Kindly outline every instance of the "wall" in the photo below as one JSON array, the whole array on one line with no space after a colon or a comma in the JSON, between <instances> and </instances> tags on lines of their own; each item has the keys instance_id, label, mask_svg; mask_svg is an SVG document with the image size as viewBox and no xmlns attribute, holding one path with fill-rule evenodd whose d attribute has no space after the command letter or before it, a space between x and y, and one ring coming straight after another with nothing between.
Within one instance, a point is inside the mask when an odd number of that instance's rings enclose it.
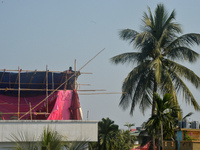
<instances>
[{"instance_id":1,"label":"wall","mask_svg":"<svg viewBox=\"0 0 200 150\"><path fill-rule=\"evenodd\" d=\"M181 141L180 144L180 150L200 150L200 141Z\"/></svg>"},{"instance_id":2,"label":"wall","mask_svg":"<svg viewBox=\"0 0 200 150\"><path fill-rule=\"evenodd\" d=\"M0 150L4 150L3 147L8 146L10 147L14 143L10 142L13 140L13 135L17 136L21 133L23 133L27 136L29 141L37 141L43 132L44 128L49 126L51 130L55 130L61 135L68 138L67 139L69 141L77 141L75 140L82 141L97 141L98 139L98 121L94 121L74 120L0 120ZM63 138L63 141L66 141L66 139L67 138Z\"/></svg>"}]
</instances>

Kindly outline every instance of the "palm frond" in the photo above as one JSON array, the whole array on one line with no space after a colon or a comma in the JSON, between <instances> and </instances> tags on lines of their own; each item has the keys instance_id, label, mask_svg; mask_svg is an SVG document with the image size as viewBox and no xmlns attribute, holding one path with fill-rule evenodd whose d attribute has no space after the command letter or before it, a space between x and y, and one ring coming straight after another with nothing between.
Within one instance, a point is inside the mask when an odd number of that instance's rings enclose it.
<instances>
[{"instance_id":1,"label":"palm frond","mask_svg":"<svg viewBox=\"0 0 200 150\"><path fill-rule=\"evenodd\" d=\"M191 106L193 106L195 110L200 110L200 107L198 103L195 99L193 95L187 86L179 76L174 72L173 71L174 83L174 87L179 90L181 90L183 94L183 98L185 99L186 103L191 104L193 105Z\"/></svg>"},{"instance_id":2,"label":"palm frond","mask_svg":"<svg viewBox=\"0 0 200 150\"><path fill-rule=\"evenodd\" d=\"M126 109L129 105L131 102L131 109L130 114L132 114L136 104L140 102L139 99L142 96L144 101L146 96L147 99L146 100L147 102L150 98L147 97L152 94L148 92L150 91L148 90L152 90L153 83L152 80L153 76L152 73L149 72L147 67L148 65L148 63L143 63L132 70L125 79L122 88L123 94L122 94L120 103L119 105L124 109ZM148 77L148 81L147 79Z\"/></svg>"},{"instance_id":3,"label":"palm frond","mask_svg":"<svg viewBox=\"0 0 200 150\"><path fill-rule=\"evenodd\" d=\"M167 49L164 55L165 55L174 48L177 47L189 47L194 45L195 44L199 45L200 43L200 34L194 33L187 33L189 34L185 34L181 36L176 38L175 40L171 42L167 48Z\"/></svg>"},{"instance_id":4,"label":"palm frond","mask_svg":"<svg viewBox=\"0 0 200 150\"><path fill-rule=\"evenodd\" d=\"M185 116L183 118L184 121L187 117L189 117L194 114L193 112L190 112Z\"/></svg>"},{"instance_id":5,"label":"palm frond","mask_svg":"<svg viewBox=\"0 0 200 150\"><path fill-rule=\"evenodd\" d=\"M31 136L26 132L22 132L18 131L17 134L18 135L13 134L11 135L12 139L9 140L13 142L16 144L15 150L39 150L39 143L35 141L37 141L37 140L32 134Z\"/></svg>"},{"instance_id":6,"label":"palm frond","mask_svg":"<svg viewBox=\"0 0 200 150\"><path fill-rule=\"evenodd\" d=\"M172 49L166 54L166 57L172 59L172 60L176 60L185 61L186 60L192 63L197 61L197 58L199 58L199 54L191 49L186 47L176 47Z\"/></svg>"},{"instance_id":7,"label":"palm frond","mask_svg":"<svg viewBox=\"0 0 200 150\"><path fill-rule=\"evenodd\" d=\"M119 33L120 38L124 39L122 40L126 40L130 41L131 44L135 39L138 33L137 31L130 29L123 29L125 30L121 30Z\"/></svg>"},{"instance_id":8,"label":"palm frond","mask_svg":"<svg viewBox=\"0 0 200 150\"><path fill-rule=\"evenodd\" d=\"M130 115L133 115L133 112L136 105L139 104L140 106L140 108L144 115L144 113L145 109L152 104L152 97L150 96L153 92L152 93L153 82L154 84L153 79L153 77L151 72L146 72L146 74L143 74L140 78L139 82L138 82L136 87L135 90L134 94L132 98L131 106Z\"/></svg>"},{"instance_id":9,"label":"palm frond","mask_svg":"<svg viewBox=\"0 0 200 150\"><path fill-rule=\"evenodd\" d=\"M168 64L169 69L173 72L174 72L180 76L181 77L183 77L188 80L197 88L200 86L200 78L191 70L186 67L175 62L170 60L166 60Z\"/></svg>"},{"instance_id":10,"label":"palm frond","mask_svg":"<svg viewBox=\"0 0 200 150\"><path fill-rule=\"evenodd\" d=\"M132 52L128 53L125 53L115 56L110 59L111 61L112 62L116 64L122 63L120 64L128 63L126 64L137 62L139 62L141 57L142 53Z\"/></svg>"},{"instance_id":11,"label":"palm frond","mask_svg":"<svg viewBox=\"0 0 200 150\"><path fill-rule=\"evenodd\" d=\"M83 142L75 141L69 144L68 150L88 150L88 144L87 140L83 140L87 142Z\"/></svg>"},{"instance_id":12,"label":"palm frond","mask_svg":"<svg viewBox=\"0 0 200 150\"><path fill-rule=\"evenodd\" d=\"M173 78L171 77L171 73L169 72L168 67L167 65L163 63L163 66L161 78L162 83L161 81L162 84L160 85L160 89L163 94L167 93L171 94L172 97L174 101L174 104L178 104L178 102L176 94L176 89L174 87L173 82Z\"/></svg>"}]
</instances>

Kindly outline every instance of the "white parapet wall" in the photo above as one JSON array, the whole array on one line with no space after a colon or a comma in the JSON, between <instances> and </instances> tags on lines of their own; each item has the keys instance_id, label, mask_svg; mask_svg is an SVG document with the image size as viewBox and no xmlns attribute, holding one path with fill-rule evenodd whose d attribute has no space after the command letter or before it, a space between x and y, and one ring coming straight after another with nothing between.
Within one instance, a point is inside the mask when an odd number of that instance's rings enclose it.
<instances>
[{"instance_id":1,"label":"white parapet wall","mask_svg":"<svg viewBox=\"0 0 200 150\"><path fill-rule=\"evenodd\" d=\"M57 131L60 135L64 136L63 141L65 141L67 137L67 141L83 141L94 142L98 140L98 121L74 120L0 120L0 150L1 150L7 145L13 145L13 135L17 136L22 133L27 136L30 141L38 141L45 128L49 127L52 130Z\"/></svg>"}]
</instances>

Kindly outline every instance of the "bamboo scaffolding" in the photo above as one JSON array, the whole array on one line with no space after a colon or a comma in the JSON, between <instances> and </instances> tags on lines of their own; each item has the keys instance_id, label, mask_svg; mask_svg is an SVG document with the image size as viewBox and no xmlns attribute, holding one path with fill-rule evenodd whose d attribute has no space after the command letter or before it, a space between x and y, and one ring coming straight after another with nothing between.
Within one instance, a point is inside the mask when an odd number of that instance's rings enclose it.
<instances>
[{"instance_id":1,"label":"bamboo scaffolding","mask_svg":"<svg viewBox=\"0 0 200 150\"><path fill-rule=\"evenodd\" d=\"M52 87L52 90L54 90L54 75L52 71L52 85L51 83Z\"/></svg>"},{"instance_id":2,"label":"bamboo scaffolding","mask_svg":"<svg viewBox=\"0 0 200 150\"><path fill-rule=\"evenodd\" d=\"M96 95L103 94L101 95L106 94L104 95L109 94L123 94L125 92L111 92L109 93L79 93L79 95Z\"/></svg>"},{"instance_id":3,"label":"bamboo scaffolding","mask_svg":"<svg viewBox=\"0 0 200 150\"><path fill-rule=\"evenodd\" d=\"M19 120L20 106L20 68L18 67L19 74L18 72L19 75L18 76L18 120Z\"/></svg>"},{"instance_id":4,"label":"bamboo scaffolding","mask_svg":"<svg viewBox=\"0 0 200 150\"><path fill-rule=\"evenodd\" d=\"M76 75L77 74L73 74L70 78L66 80L56 89L49 94L48 97L47 97L41 101L35 106L31 109L31 111L37 107L43 102L46 100L53 94L61 87L66 83L67 83L68 80L72 78L72 77ZM77 71L79 72L81 70L89 63L95 58L102 52L106 49L105 48L102 50L91 59L84 65ZM22 115L19 119L23 118L25 115L29 113L29 110L26 114Z\"/></svg>"},{"instance_id":5,"label":"bamboo scaffolding","mask_svg":"<svg viewBox=\"0 0 200 150\"><path fill-rule=\"evenodd\" d=\"M46 97L48 97L48 65L46 65ZM48 100L46 101L47 103L47 107L46 105L47 112L48 114Z\"/></svg>"},{"instance_id":6,"label":"bamboo scaffolding","mask_svg":"<svg viewBox=\"0 0 200 150\"><path fill-rule=\"evenodd\" d=\"M77 84L79 85L90 86L92 85L90 84Z\"/></svg>"},{"instance_id":7,"label":"bamboo scaffolding","mask_svg":"<svg viewBox=\"0 0 200 150\"><path fill-rule=\"evenodd\" d=\"M24 72L36 72L34 71L39 72L47 72L43 70L44 71L38 70L22 70L22 69L19 71ZM3 73L8 72L18 72L18 70L12 70L0 69L0 72L5 72ZM49 69L49 72L58 73L64 73L64 71L50 71ZM80 72L80 74L93 74L90 72Z\"/></svg>"},{"instance_id":8,"label":"bamboo scaffolding","mask_svg":"<svg viewBox=\"0 0 200 150\"><path fill-rule=\"evenodd\" d=\"M43 112L34 112L33 114L40 115L49 114L51 113ZM3 113L4 112L0 113L6 115L14 114L18 114L19 113L17 112L13 112ZM19 114L26 114L28 112L20 112Z\"/></svg>"},{"instance_id":9,"label":"bamboo scaffolding","mask_svg":"<svg viewBox=\"0 0 200 150\"><path fill-rule=\"evenodd\" d=\"M29 103L30 111L30 117L32 121L32 115L31 106L31 102Z\"/></svg>"},{"instance_id":10,"label":"bamboo scaffolding","mask_svg":"<svg viewBox=\"0 0 200 150\"><path fill-rule=\"evenodd\" d=\"M30 89L20 88L20 91L46 91L46 89ZM107 91L104 89L98 89L96 90L78 90L76 91L82 92L95 91ZM0 88L0 92L1 90L10 91L18 91L18 89L10 88ZM54 91L54 89L48 89L48 91ZM60 91L58 90L60 89L56 90L56 91Z\"/></svg>"},{"instance_id":11,"label":"bamboo scaffolding","mask_svg":"<svg viewBox=\"0 0 200 150\"><path fill-rule=\"evenodd\" d=\"M24 85L30 85L28 84L33 85L44 85L44 83L24 83L22 82L19 84ZM7 84L9 82L0 82L0 83L5 84ZM17 84L19 83L11 82L10 83L11 84ZM53 83L56 85L61 85L58 83ZM52 83L49 83L49 85L52 85Z\"/></svg>"},{"instance_id":12,"label":"bamboo scaffolding","mask_svg":"<svg viewBox=\"0 0 200 150\"><path fill-rule=\"evenodd\" d=\"M1 82L5 73L4 71L3 73L0 80L0 84L3 83Z\"/></svg>"},{"instance_id":13,"label":"bamboo scaffolding","mask_svg":"<svg viewBox=\"0 0 200 150\"><path fill-rule=\"evenodd\" d=\"M43 85L43 83L24 83L22 82L19 84L24 85ZM59 85L59 83L47 83L50 85ZM91 86L91 84L77 84L80 85L86 85ZM7 84L9 82L0 82L0 83L4 84ZM19 83L10 82L10 84L17 84Z\"/></svg>"},{"instance_id":14,"label":"bamboo scaffolding","mask_svg":"<svg viewBox=\"0 0 200 150\"><path fill-rule=\"evenodd\" d=\"M32 82L32 81L36 73L36 69L32 76L29 82L30 83L27 83L29 86L30 89ZM22 83L21 82L21 84L22 84Z\"/></svg>"},{"instance_id":15,"label":"bamboo scaffolding","mask_svg":"<svg viewBox=\"0 0 200 150\"><path fill-rule=\"evenodd\" d=\"M74 80L75 88L76 90L77 88L77 84L76 83L77 77L75 75L75 82ZM75 62L74 67L75 73L76 75L76 58L75 60L74 64Z\"/></svg>"}]
</instances>

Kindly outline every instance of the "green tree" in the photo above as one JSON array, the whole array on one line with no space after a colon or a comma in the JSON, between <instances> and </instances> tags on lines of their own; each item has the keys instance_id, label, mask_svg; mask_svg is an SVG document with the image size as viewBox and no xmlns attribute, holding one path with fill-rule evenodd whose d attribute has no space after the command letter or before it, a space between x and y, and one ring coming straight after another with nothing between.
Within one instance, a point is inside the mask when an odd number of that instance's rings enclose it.
<instances>
[{"instance_id":1,"label":"green tree","mask_svg":"<svg viewBox=\"0 0 200 150\"><path fill-rule=\"evenodd\" d=\"M37 139L33 136L29 137L31 136L28 136L28 133L20 132L18 132L18 135L14 135L13 133L11 136L13 138L9 140L13 142L16 144L16 145L14 149L17 150L39 150L39 146L37 142L33 142L33 141L37 141Z\"/></svg>"},{"instance_id":2,"label":"green tree","mask_svg":"<svg viewBox=\"0 0 200 150\"><path fill-rule=\"evenodd\" d=\"M108 118L104 119L106 118L102 118L102 121L98 122L98 134L99 138L98 140L99 144L98 142L99 148L101 150L111 150L111 142L114 135L115 137L115 134L118 130L118 125L114 124L114 121L113 121Z\"/></svg>"},{"instance_id":3,"label":"green tree","mask_svg":"<svg viewBox=\"0 0 200 150\"><path fill-rule=\"evenodd\" d=\"M126 122L126 124L124 126L128 127L129 132L132 126L135 126L134 122L133 124L131 124L128 122Z\"/></svg>"},{"instance_id":4,"label":"green tree","mask_svg":"<svg viewBox=\"0 0 200 150\"><path fill-rule=\"evenodd\" d=\"M41 143L40 141L41 146L41 150L61 150L63 147L62 138L64 137L62 136L56 131L51 130L48 126L47 128L45 128L41 137Z\"/></svg>"},{"instance_id":5,"label":"green tree","mask_svg":"<svg viewBox=\"0 0 200 150\"><path fill-rule=\"evenodd\" d=\"M68 149L66 150L88 150L89 145L88 147L89 143L88 144L87 140L83 142L75 141L71 142L68 146L64 146Z\"/></svg>"},{"instance_id":6,"label":"green tree","mask_svg":"<svg viewBox=\"0 0 200 150\"><path fill-rule=\"evenodd\" d=\"M123 131L125 130L118 130L117 134L116 132L115 135L114 134L113 138L111 142L112 143L111 146L112 148L110 149L115 150L129 150L133 148L135 137L132 135L131 135L129 130Z\"/></svg>"},{"instance_id":7,"label":"green tree","mask_svg":"<svg viewBox=\"0 0 200 150\"><path fill-rule=\"evenodd\" d=\"M125 79L122 86L122 91L123 93L121 97L120 104L123 109L127 109L131 104L130 114L133 114L136 105L139 104L140 109L144 113L145 109L151 106L153 115L155 108L155 97L153 97L153 93L158 93L158 92L162 94L169 93L173 96L174 103L178 104L177 96L175 95L179 92L182 92L184 98L187 104L192 104L195 110L200 110L200 106L195 99L192 93L185 83L184 84L183 78L192 83L196 88L199 87L200 79L193 71L177 62L178 61L187 61L191 63L195 63L200 54L189 48L195 44L200 45L200 34L193 33L185 34L178 36L178 34L182 34L182 30L179 24L174 22L175 18L175 9L169 16L163 4L158 4L155 10L155 14L153 16L149 7L148 10L148 14L144 13L143 19L142 32L138 32L131 29L127 29L121 30L119 34L122 39L130 42L138 52L130 52L121 54L114 57L110 60L116 64L122 63L137 64L136 68L133 68ZM154 147L155 149L155 142Z\"/></svg>"},{"instance_id":8,"label":"green tree","mask_svg":"<svg viewBox=\"0 0 200 150\"><path fill-rule=\"evenodd\" d=\"M83 142L76 141L70 142L68 142L66 137L61 136L57 131L52 130L49 127L45 128L44 128L43 132L38 140L32 137L27 133L19 132L18 135L12 135L12 142L15 142L16 146L15 149L18 150L63 150L64 147L68 149L66 150L87 150L88 148L88 141L86 140ZM65 142L62 141L66 138Z\"/></svg>"},{"instance_id":9,"label":"green tree","mask_svg":"<svg viewBox=\"0 0 200 150\"><path fill-rule=\"evenodd\" d=\"M169 94L165 94L162 100L159 95L156 92L155 94L155 110L154 114L150 117L146 124L146 128L148 132L148 134L152 135L155 133L151 132L155 129L157 132L158 130L157 138L160 139L163 149L163 131L164 131L166 136L171 137L173 136L173 131L175 128L175 124L174 122L176 118L173 118L172 113L177 114L181 111L180 107L176 104L174 104L173 97ZM162 129L164 128L165 130Z\"/></svg>"}]
</instances>

